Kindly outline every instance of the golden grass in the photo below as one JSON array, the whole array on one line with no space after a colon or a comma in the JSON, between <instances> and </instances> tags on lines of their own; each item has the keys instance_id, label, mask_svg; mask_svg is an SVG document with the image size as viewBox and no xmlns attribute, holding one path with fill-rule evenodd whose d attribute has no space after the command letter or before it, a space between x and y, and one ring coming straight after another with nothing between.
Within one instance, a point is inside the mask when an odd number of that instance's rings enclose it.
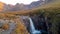
<instances>
[{"instance_id":1,"label":"golden grass","mask_svg":"<svg viewBox=\"0 0 60 34\"><path fill-rule=\"evenodd\" d=\"M16 26L15 30L14 30L16 34L29 34L26 28L26 27L21 20L17 19L16 20L15 22L17 23Z\"/></svg>"},{"instance_id":2,"label":"golden grass","mask_svg":"<svg viewBox=\"0 0 60 34\"><path fill-rule=\"evenodd\" d=\"M0 11L2 11L4 6L4 3L2 2L0 2Z\"/></svg>"},{"instance_id":3,"label":"golden grass","mask_svg":"<svg viewBox=\"0 0 60 34\"><path fill-rule=\"evenodd\" d=\"M11 17L3 17L6 19L13 20L16 24L16 28L14 28L13 32L10 33L15 34L29 34L28 29L27 31L25 24L20 20L22 19L15 17L17 18L11 19L9 18ZM7 30L9 29L9 23L4 23L2 27L2 29ZM1 19L3 19L2 17Z\"/></svg>"},{"instance_id":4,"label":"golden grass","mask_svg":"<svg viewBox=\"0 0 60 34\"><path fill-rule=\"evenodd\" d=\"M6 22L4 25L3 23L2 29L7 30L9 29L9 26Z\"/></svg>"}]
</instances>

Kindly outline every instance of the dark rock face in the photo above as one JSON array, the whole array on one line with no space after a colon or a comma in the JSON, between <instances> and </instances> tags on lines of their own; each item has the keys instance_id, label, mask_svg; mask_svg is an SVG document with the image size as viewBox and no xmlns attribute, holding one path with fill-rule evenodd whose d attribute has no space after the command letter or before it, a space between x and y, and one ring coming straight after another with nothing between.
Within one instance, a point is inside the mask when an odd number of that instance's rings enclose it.
<instances>
[{"instance_id":1,"label":"dark rock face","mask_svg":"<svg viewBox=\"0 0 60 34\"><path fill-rule=\"evenodd\" d=\"M47 17L47 24L46 24L45 16L43 16L43 14L39 14L39 15L33 15L33 16L30 16L31 19L32 19L34 25L36 30L41 30L42 31L42 34L48 34L48 29L47 28L49 27L49 28L53 25L48 21L51 19L50 17ZM25 19L23 19L24 23L27 28L27 29L30 32L30 22L29 19L24 16ZM47 25L48 25L48 26ZM51 33L51 32L50 33Z\"/></svg>"},{"instance_id":2,"label":"dark rock face","mask_svg":"<svg viewBox=\"0 0 60 34\"><path fill-rule=\"evenodd\" d=\"M42 32L42 34L48 34L48 30L47 29L49 27L50 28L52 24L49 22L49 19L51 18L47 17L47 22L49 23L46 24L45 18L46 17L42 15L44 14L40 15L31 16L32 19L36 30L41 30ZM48 24L48 26L47 28L47 24ZM50 31L49 33L51 33Z\"/></svg>"},{"instance_id":3,"label":"dark rock face","mask_svg":"<svg viewBox=\"0 0 60 34\"><path fill-rule=\"evenodd\" d=\"M46 25L44 17L39 15L40 16L33 16L32 19L34 23L36 29L39 30L47 30L46 27Z\"/></svg>"},{"instance_id":4,"label":"dark rock face","mask_svg":"<svg viewBox=\"0 0 60 34\"><path fill-rule=\"evenodd\" d=\"M29 17L33 19L32 20L36 30L41 30L42 32L42 34L47 34L47 28L45 18L43 15L36 15ZM29 19L24 17L26 19L23 19L24 23L27 28L27 29L30 33L30 24Z\"/></svg>"}]
</instances>

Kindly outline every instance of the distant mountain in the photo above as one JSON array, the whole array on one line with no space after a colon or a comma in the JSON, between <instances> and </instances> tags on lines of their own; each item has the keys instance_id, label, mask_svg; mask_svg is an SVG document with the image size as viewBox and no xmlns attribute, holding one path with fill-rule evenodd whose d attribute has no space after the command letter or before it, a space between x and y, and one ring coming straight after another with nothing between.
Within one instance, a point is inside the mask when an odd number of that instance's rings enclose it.
<instances>
[{"instance_id":1,"label":"distant mountain","mask_svg":"<svg viewBox=\"0 0 60 34\"><path fill-rule=\"evenodd\" d=\"M4 3L4 7L3 11L10 11L14 6L15 5L7 4L9 5L5 4Z\"/></svg>"},{"instance_id":2,"label":"distant mountain","mask_svg":"<svg viewBox=\"0 0 60 34\"><path fill-rule=\"evenodd\" d=\"M40 1L36 1L31 3L30 6L32 8L37 7L43 4L44 4L45 1L41 0Z\"/></svg>"},{"instance_id":3,"label":"distant mountain","mask_svg":"<svg viewBox=\"0 0 60 34\"><path fill-rule=\"evenodd\" d=\"M4 10L2 11L15 11L22 10L26 10L30 9L35 8L43 4L44 4L45 1L41 0L37 1L35 1L28 5L22 4L17 3L15 6L11 5L9 5L5 4L4 6Z\"/></svg>"},{"instance_id":4,"label":"distant mountain","mask_svg":"<svg viewBox=\"0 0 60 34\"><path fill-rule=\"evenodd\" d=\"M48 3L52 0L38 0L40 1L35 1L28 5L16 3L18 4L14 5L8 4L9 5L5 4L4 3L4 7L3 11L17 11L22 10L26 10L39 7L40 6Z\"/></svg>"}]
</instances>

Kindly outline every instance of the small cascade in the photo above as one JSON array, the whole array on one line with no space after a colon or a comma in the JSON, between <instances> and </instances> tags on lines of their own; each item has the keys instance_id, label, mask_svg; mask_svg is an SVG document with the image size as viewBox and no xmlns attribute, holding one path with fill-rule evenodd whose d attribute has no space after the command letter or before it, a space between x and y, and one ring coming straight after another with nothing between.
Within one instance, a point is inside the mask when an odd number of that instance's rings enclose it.
<instances>
[{"instance_id":1,"label":"small cascade","mask_svg":"<svg viewBox=\"0 0 60 34\"><path fill-rule=\"evenodd\" d=\"M30 23L31 33L32 34L41 34L41 31L36 30L34 26L33 22L31 18L29 18Z\"/></svg>"}]
</instances>

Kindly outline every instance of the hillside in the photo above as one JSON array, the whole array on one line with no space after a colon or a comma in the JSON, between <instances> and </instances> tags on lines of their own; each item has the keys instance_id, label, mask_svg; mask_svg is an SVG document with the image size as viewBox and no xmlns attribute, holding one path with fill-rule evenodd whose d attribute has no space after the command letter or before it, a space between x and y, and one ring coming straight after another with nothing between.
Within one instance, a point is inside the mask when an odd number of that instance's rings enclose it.
<instances>
[{"instance_id":1,"label":"hillside","mask_svg":"<svg viewBox=\"0 0 60 34\"><path fill-rule=\"evenodd\" d=\"M33 10L28 10L16 11L7 11L5 12L6 11L2 12L5 13L8 14L6 13L17 14L23 14L21 15L26 14L35 13L36 11L39 12L36 10L44 10L42 9L47 10L51 10L56 9L60 9L60 0L55 0L51 2L41 6L37 8L31 9Z\"/></svg>"},{"instance_id":2,"label":"hillside","mask_svg":"<svg viewBox=\"0 0 60 34\"><path fill-rule=\"evenodd\" d=\"M47 5L40 6L41 10L43 8L47 9L45 8L59 8L60 6L60 0L53 0L52 2L45 4Z\"/></svg>"},{"instance_id":3,"label":"hillside","mask_svg":"<svg viewBox=\"0 0 60 34\"><path fill-rule=\"evenodd\" d=\"M51 2L44 5L43 5L37 8L35 8L31 10L22 10L22 11L3 11L3 12L0 12L0 19L2 19L4 21L4 20L9 20L9 21L6 21L6 23L11 23L9 22L10 21L12 20L12 24L13 22L16 23L16 26L17 28L15 28L15 30L11 33L14 34L16 32L16 34L19 34L21 32L21 34L25 34L26 33L26 34L29 34L29 32L27 30L26 26L25 26L25 22L24 23L21 21L20 16L24 16L25 15L30 17L39 17L39 15L43 15L44 16L44 18L47 18L46 22L48 24L48 23L52 23L52 25L49 30L52 31L53 34L58 34L58 31L60 33L59 29L60 30L59 27L60 27L60 0L55 0ZM8 25L2 27L2 28L7 30L8 29ZM39 19L39 18L38 18ZM35 19L36 20L36 19ZM40 21L40 20L39 21ZM37 23L37 22L36 22ZM39 23L38 23L39 24ZM40 25L39 26L40 26Z\"/></svg>"},{"instance_id":4,"label":"hillside","mask_svg":"<svg viewBox=\"0 0 60 34\"><path fill-rule=\"evenodd\" d=\"M4 3L2 2L0 2L0 11L2 11L4 6Z\"/></svg>"}]
</instances>

